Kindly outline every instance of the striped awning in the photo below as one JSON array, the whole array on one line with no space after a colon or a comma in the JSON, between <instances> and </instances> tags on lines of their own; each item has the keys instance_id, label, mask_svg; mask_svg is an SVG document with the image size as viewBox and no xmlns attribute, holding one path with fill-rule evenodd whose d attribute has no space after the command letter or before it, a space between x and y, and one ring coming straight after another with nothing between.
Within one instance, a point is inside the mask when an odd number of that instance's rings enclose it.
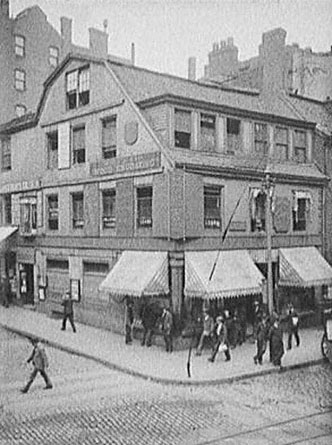
<instances>
[{"instance_id":1,"label":"striped awning","mask_svg":"<svg viewBox=\"0 0 332 445\"><path fill-rule=\"evenodd\" d=\"M293 287L309 287L323 285L332 285L332 268L322 256L316 247L299 247L295 248L284 248L279 251L280 255L279 256L280 272L279 285Z\"/></svg>"},{"instance_id":2,"label":"striped awning","mask_svg":"<svg viewBox=\"0 0 332 445\"><path fill-rule=\"evenodd\" d=\"M129 251L124 251L118 261L99 287L99 290L108 292L114 295L140 297L144 296L165 295L169 293L168 262L168 256L167 252Z\"/></svg>"},{"instance_id":3,"label":"striped awning","mask_svg":"<svg viewBox=\"0 0 332 445\"><path fill-rule=\"evenodd\" d=\"M252 260L247 250L236 250L232 251L217 251L185 252L185 286L184 293L186 297L209 299L234 297L261 293L264 277ZM211 278L211 273L217 259L217 262Z\"/></svg>"},{"instance_id":4,"label":"striped awning","mask_svg":"<svg viewBox=\"0 0 332 445\"><path fill-rule=\"evenodd\" d=\"M5 249L6 248L6 244L5 241L18 230L18 227L12 226L3 226L1 227L0 228L0 250L1 248Z\"/></svg>"}]
</instances>

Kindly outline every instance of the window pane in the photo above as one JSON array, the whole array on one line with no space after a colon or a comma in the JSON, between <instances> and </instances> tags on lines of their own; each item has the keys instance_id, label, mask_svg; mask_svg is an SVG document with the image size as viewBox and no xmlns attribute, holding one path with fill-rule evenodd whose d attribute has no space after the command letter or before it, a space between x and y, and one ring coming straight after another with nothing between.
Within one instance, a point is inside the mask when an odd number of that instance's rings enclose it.
<instances>
[{"instance_id":1,"label":"window pane","mask_svg":"<svg viewBox=\"0 0 332 445\"><path fill-rule=\"evenodd\" d=\"M227 132L228 134L232 134L239 135L240 133L240 120L231 118L227 118Z\"/></svg>"},{"instance_id":2,"label":"window pane","mask_svg":"<svg viewBox=\"0 0 332 445\"><path fill-rule=\"evenodd\" d=\"M84 163L85 161L85 130L84 126L79 128L73 129L73 162L74 164L79 163Z\"/></svg>"},{"instance_id":3,"label":"window pane","mask_svg":"<svg viewBox=\"0 0 332 445\"><path fill-rule=\"evenodd\" d=\"M52 195L48 197L48 226L50 230L58 230L58 196L56 195Z\"/></svg>"},{"instance_id":4,"label":"window pane","mask_svg":"<svg viewBox=\"0 0 332 445\"><path fill-rule=\"evenodd\" d=\"M84 224L84 210L83 193L72 194L72 203L73 209L72 207L73 217L73 227L76 228L83 228Z\"/></svg>"},{"instance_id":5,"label":"window pane","mask_svg":"<svg viewBox=\"0 0 332 445\"><path fill-rule=\"evenodd\" d=\"M221 228L221 189L218 187L204 187L204 224L205 228Z\"/></svg>"},{"instance_id":6,"label":"window pane","mask_svg":"<svg viewBox=\"0 0 332 445\"><path fill-rule=\"evenodd\" d=\"M103 193L103 228L115 228L115 215L116 195L115 190L109 190L104 192Z\"/></svg>"},{"instance_id":7,"label":"window pane","mask_svg":"<svg viewBox=\"0 0 332 445\"><path fill-rule=\"evenodd\" d=\"M201 120L200 124L201 128L201 149L205 151L214 151L215 149L216 143L215 136L215 116L207 115L201 115Z\"/></svg>"},{"instance_id":8,"label":"window pane","mask_svg":"<svg viewBox=\"0 0 332 445\"><path fill-rule=\"evenodd\" d=\"M72 91L77 89L77 85L78 73L77 71L73 71L73 72L67 74L66 77L66 90L67 92Z\"/></svg>"},{"instance_id":9,"label":"window pane","mask_svg":"<svg viewBox=\"0 0 332 445\"><path fill-rule=\"evenodd\" d=\"M89 89L89 70L87 67L79 72L79 92L88 91Z\"/></svg>"},{"instance_id":10,"label":"window pane","mask_svg":"<svg viewBox=\"0 0 332 445\"><path fill-rule=\"evenodd\" d=\"M137 189L137 227L152 227L152 187L143 187Z\"/></svg>"},{"instance_id":11,"label":"window pane","mask_svg":"<svg viewBox=\"0 0 332 445\"><path fill-rule=\"evenodd\" d=\"M47 140L48 160L48 168L51 169L57 169L58 167L58 132L56 131L57 132L48 133L47 136Z\"/></svg>"},{"instance_id":12,"label":"window pane","mask_svg":"<svg viewBox=\"0 0 332 445\"><path fill-rule=\"evenodd\" d=\"M1 140L2 156L2 170L5 171L11 170L11 151L10 138L5 138Z\"/></svg>"}]
</instances>

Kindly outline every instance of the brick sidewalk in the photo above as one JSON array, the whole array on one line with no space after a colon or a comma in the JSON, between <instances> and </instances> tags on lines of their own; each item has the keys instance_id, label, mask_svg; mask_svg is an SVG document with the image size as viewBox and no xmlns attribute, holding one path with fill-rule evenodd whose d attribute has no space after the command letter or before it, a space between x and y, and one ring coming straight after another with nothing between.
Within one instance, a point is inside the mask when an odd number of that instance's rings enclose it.
<instances>
[{"instance_id":1,"label":"brick sidewalk","mask_svg":"<svg viewBox=\"0 0 332 445\"><path fill-rule=\"evenodd\" d=\"M201 357L196 357L193 350L191 357L191 379L187 375L187 365L188 351L176 351L171 354L166 353L163 348L155 346L143 348L136 339L131 346L125 345L123 336L108 331L77 323L77 334L73 333L69 324L66 331L61 331L61 320L52 319L43 314L17 307L4 308L0 307L0 326L13 332L26 336L37 336L53 347L94 360L111 368L157 382L173 384L213 384L280 371L270 364L268 350L264 357L264 362L262 366L254 364L255 345L249 342L231 351L232 361L225 363L223 354L219 354L214 363L207 362L209 351L204 351ZM320 345L323 331L316 329L300 329L301 346L285 353L282 364L285 370L317 363L322 360Z\"/></svg>"}]
</instances>

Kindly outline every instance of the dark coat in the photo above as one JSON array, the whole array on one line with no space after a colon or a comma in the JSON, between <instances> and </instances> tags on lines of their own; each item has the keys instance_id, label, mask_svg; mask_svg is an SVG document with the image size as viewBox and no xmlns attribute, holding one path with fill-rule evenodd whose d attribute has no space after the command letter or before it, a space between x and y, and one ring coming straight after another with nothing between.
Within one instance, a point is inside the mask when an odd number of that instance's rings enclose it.
<instances>
[{"instance_id":1,"label":"dark coat","mask_svg":"<svg viewBox=\"0 0 332 445\"><path fill-rule=\"evenodd\" d=\"M270 340L271 354L272 362L274 363L280 361L282 356L284 355L283 333L281 327L272 326L270 330L269 336Z\"/></svg>"},{"instance_id":2,"label":"dark coat","mask_svg":"<svg viewBox=\"0 0 332 445\"><path fill-rule=\"evenodd\" d=\"M73 315L73 300L72 302L71 298L64 298L61 304L64 308L64 316L71 315Z\"/></svg>"},{"instance_id":3,"label":"dark coat","mask_svg":"<svg viewBox=\"0 0 332 445\"><path fill-rule=\"evenodd\" d=\"M32 362L35 368L35 369L43 371L48 367L48 361L44 347L39 343L36 343L34 347L31 355L28 360L28 362Z\"/></svg>"},{"instance_id":4,"label":"dark coat","mask_svg":"<svg viewBox=\"0 0 332 445\"><path fill-rule=\"evenodd\" d=\"M147 329L153 329L156 325L157 321L160 317L162 313L161 308L160 308L154 304L147 304L142 308L141 315L142 323L144 328Z\"/></svg>"}]
</instances>

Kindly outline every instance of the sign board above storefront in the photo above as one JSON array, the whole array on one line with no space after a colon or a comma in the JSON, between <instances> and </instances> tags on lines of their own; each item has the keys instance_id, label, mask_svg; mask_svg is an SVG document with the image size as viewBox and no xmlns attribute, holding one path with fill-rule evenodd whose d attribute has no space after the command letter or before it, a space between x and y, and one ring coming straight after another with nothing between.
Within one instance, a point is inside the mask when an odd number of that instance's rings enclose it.
<instances>
[{"instance_id":1,"label":"sign board above storefront","mask_svg":"<svg viewBox=\"0 0 332 445\"><path fill-rule=\"evenodd\" d=\"M25 191L30 190L35 190L40 188L41 186L41 181L39 180L33 180L29 181L25 181L14 183L10 183L0 186L0 194L12 193Z\"/></svg>"},{"instance_id":2,"label":"sign board above storefront","mask_svg":"<svg viewBox=\"0 0 332 445\"><path fill-rule=\"evenodd\" d=\"M96 162L90 164L90 172L92 176L110 175L112 174L125 173L152 169L160 167L161 163L161 157L160 152L154 152L150 153L140 154L137 155L124 157L114 158L108 161L103 159L104 160Z\"/></svg>"}]
</instances>

